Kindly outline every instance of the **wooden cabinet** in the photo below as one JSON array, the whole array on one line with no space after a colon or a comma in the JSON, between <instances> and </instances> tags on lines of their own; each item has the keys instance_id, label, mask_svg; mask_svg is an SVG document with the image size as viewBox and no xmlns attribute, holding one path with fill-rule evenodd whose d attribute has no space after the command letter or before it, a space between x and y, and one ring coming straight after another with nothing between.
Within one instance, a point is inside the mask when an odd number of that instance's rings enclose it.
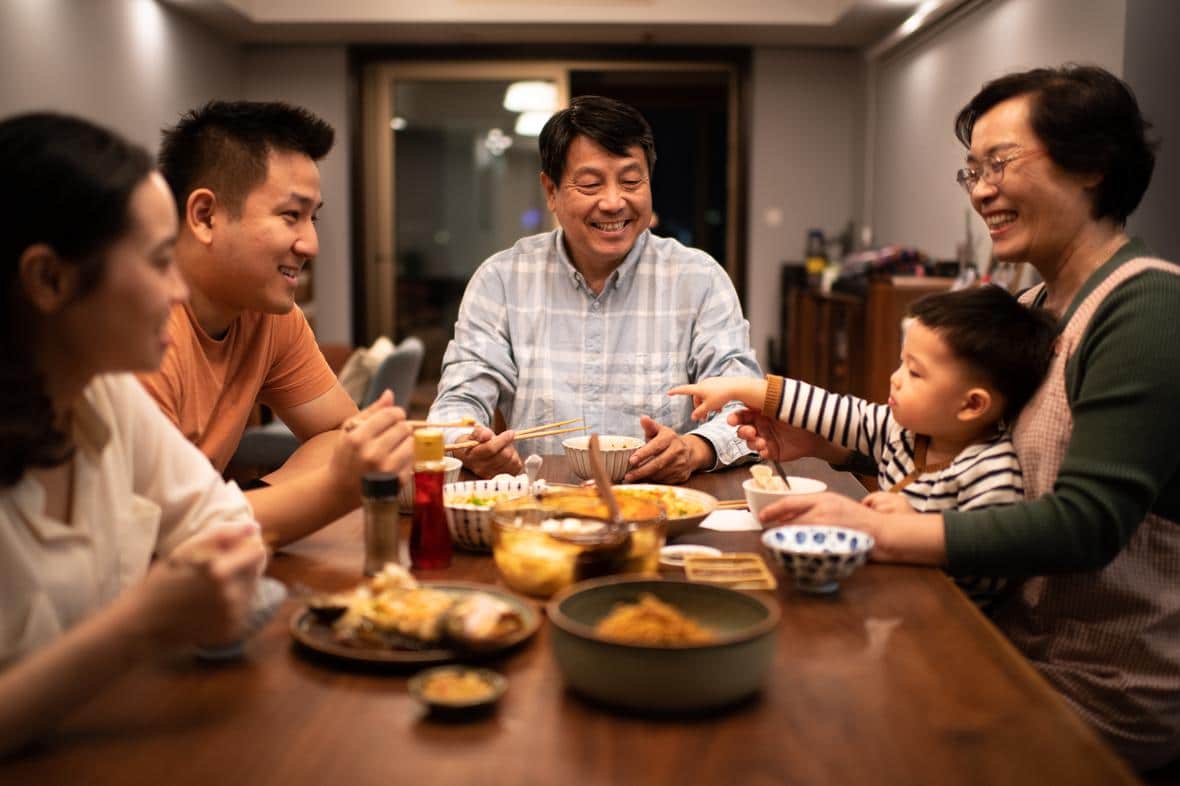
<instances>
[{"instance_id":1,"label":"wooden cabinet","mask_svg":"<svg viewBox=\"0 0 1180 786\"><path fill-rule=\"evenodd\" d=\"M879 403L886 401L889 393L889 377L898 364L901 344L901 322L910 304L922 296L950 289L952 278L895 276L872 280L864 296L834 292L825 294L809 288L794 288L787 292L784 340L789 349L786 366L788 376L818 385L834 393L851 394Z\"/></svg>"}]
</instances>

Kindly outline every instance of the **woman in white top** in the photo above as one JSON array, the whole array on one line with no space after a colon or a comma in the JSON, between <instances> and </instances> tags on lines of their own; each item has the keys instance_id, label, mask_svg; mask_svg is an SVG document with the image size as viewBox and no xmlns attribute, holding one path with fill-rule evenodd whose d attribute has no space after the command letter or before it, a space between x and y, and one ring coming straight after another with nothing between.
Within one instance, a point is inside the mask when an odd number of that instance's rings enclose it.
<instances>
[{"instance_id":1,"label":"woman in white top","mask_svg":"<svg viewBox=\"0 0 1180 786\"><path fill-rule=\"evenodd\" d=\"M189 293L171 259L178 219L170 192L145 151L86 121L62 115L36 114L0 121L0 297L0 683L0 753L34 738L140 660L179 648L224 643L240 636L265 553L250 509L236 486L225 484L208 463L164 418L128 372L156 368L168 343L165 329L170 307Z\"/></svg>"}]
</instances>

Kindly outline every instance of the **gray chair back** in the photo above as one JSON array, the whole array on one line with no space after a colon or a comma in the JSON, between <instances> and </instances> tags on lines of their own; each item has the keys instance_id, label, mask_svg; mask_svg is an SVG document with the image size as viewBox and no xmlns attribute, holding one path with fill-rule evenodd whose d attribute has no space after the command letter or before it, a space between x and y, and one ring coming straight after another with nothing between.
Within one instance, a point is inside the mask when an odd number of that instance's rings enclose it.
<instances>
[{"instance_id":1,"label":"gray chair back","mask_svg":"<svg viewBox=\"0 0 1180 786\"><path fill-rule=\"evenodd\" d=\"M396 404L407 410L418 381L424 356L424 343L416 337L411 336L402 340L380 365L372 379L360 406L364 408L376 400L385 389L392 389Z\"/></svg>"}]
</instances>

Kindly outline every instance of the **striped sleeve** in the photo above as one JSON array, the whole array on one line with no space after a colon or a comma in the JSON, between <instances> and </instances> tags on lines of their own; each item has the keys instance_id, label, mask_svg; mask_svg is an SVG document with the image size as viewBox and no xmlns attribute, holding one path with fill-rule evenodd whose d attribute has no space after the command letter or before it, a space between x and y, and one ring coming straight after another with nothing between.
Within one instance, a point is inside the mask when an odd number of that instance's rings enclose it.
<instances>
[{"instance_id":1,"label":"striped sleeve","mask_svg":"<svg viewBox=\"0 0 1180 786\"><path fill-rule=\"evenodd\" d=\"M778 414L779 419L794 426L808 430L839 446L871 457L877 464L881 463L886 445L891 414L887 406L874 404L853 396L833 394L823 389L798 380L784 379L783 395Z\"/></svg>"},{"instance_id":2,"label":"striped sleeve","mask_svg":"<svg viewBox=\"0 0 1180 786\"><path fill-rule=\"evenodd\" d=\"M956 509L961 510L979 509L1021 501L1023 497L1023 480L1014 445L1006 435L989 443L977 446L978 450L969 449L958 456L953 467L959 482Z\"/></svg>"}]
</instances>

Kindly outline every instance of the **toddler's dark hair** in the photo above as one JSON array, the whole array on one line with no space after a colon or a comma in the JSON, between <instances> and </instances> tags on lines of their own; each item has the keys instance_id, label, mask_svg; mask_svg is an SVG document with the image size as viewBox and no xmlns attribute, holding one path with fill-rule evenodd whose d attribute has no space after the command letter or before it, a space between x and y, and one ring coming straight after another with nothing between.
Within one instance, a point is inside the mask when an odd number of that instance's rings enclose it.
<instances>
[{"instance_id":1,"label":"toddler's dark hair","mask_svg":"<svg viewBox=\"0 0 1180 786\"><path fill-rule=\"evenodd\" d=\"M1008 423L1012 422L1039 387L1047 371L1058 329L1056 319L1048 312L1021 305L1015 297L1001 287L986 285L978 287L926 296L910 305L909 314L941 337L957 357L982 376L991 387L1003 396L1005 404L1003 416Z\"/></svg>"}]
</instances>

